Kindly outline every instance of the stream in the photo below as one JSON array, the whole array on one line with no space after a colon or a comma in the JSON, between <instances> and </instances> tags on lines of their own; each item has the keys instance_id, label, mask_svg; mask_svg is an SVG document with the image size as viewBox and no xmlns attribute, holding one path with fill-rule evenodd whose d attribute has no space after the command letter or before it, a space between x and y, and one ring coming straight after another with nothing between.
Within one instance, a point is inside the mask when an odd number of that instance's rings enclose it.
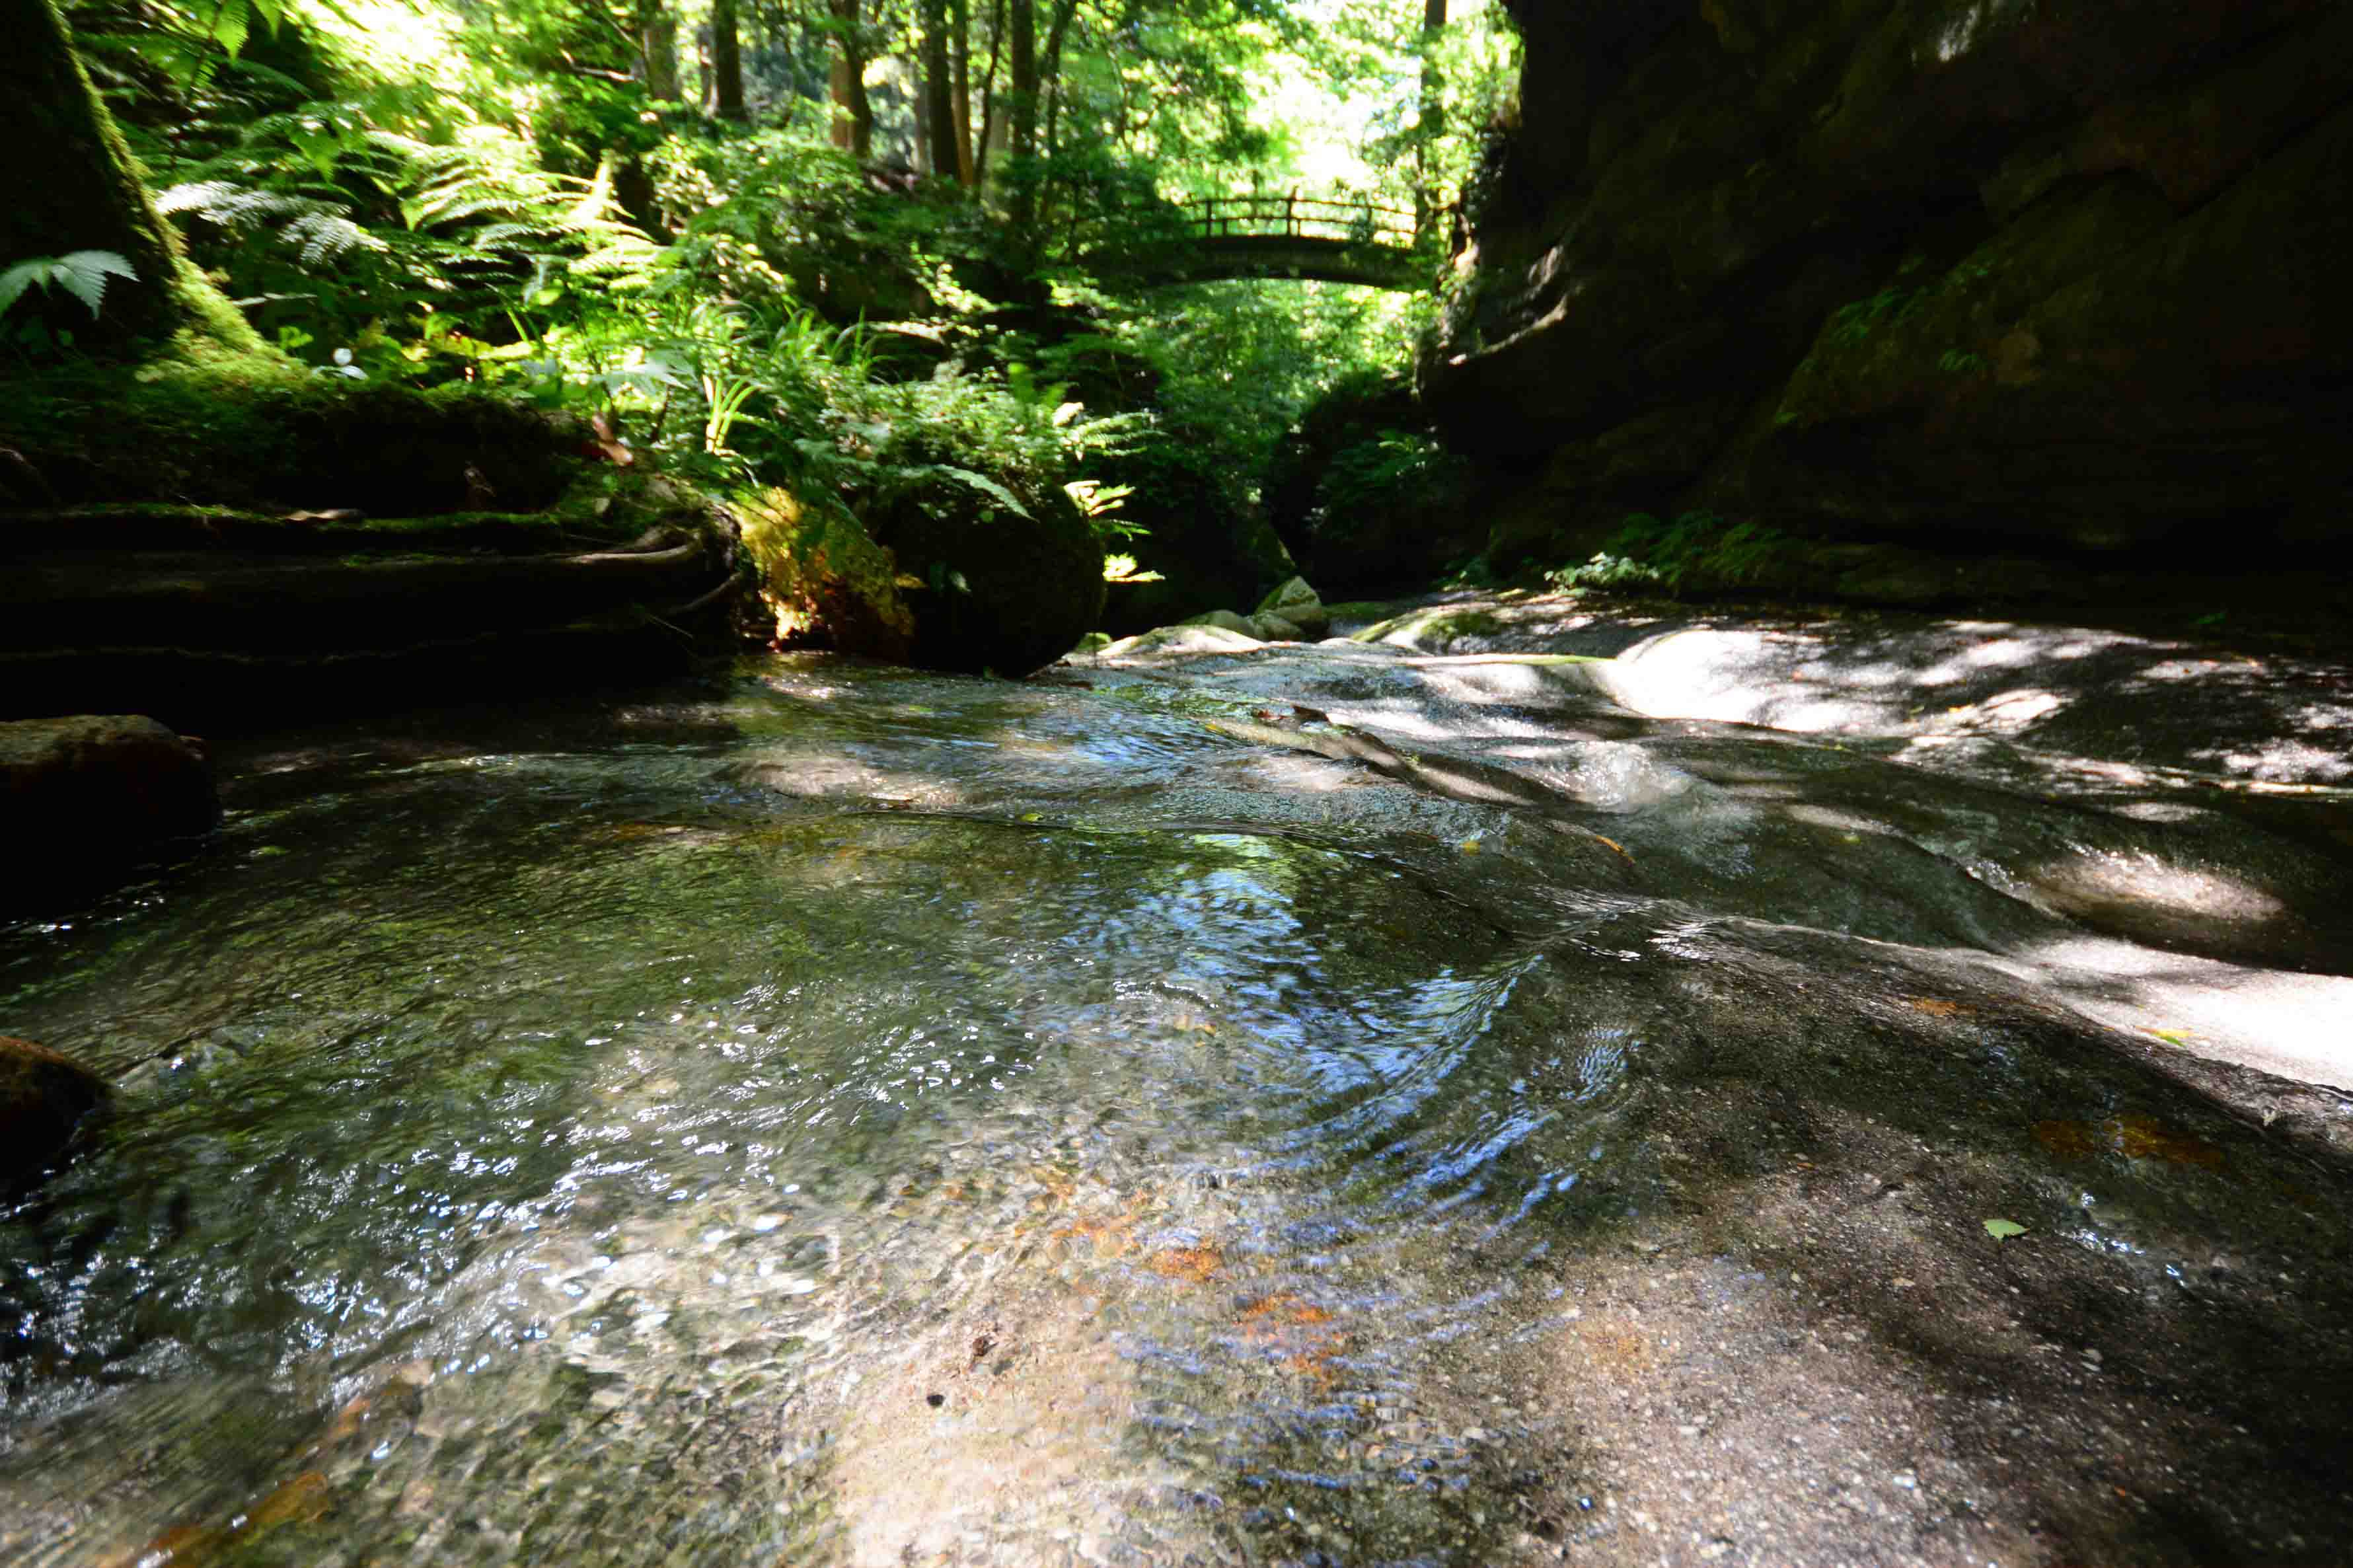
<instances>
[{"instance_id":1,"label":"stream","mask_svg":"<svg viewBox=\"0 0 2353 1568\"><path fill-rule=\"evenodd\" d=\"M2342 675L2317 664L2164 683L2179 646L2026 629L1610 625L1554 610L1454 647L1344 644L1068 661L1028 683L958 679L801 655L747 661L726 679L292 731L222 749L227 825L198 856L68 920L0 929L0 1026L115 1074L121 1104L82 1157L0 1226L0 1560L15 1564L605 1564L2323 1562L2352 1542L2353 805L2342 785Z\"/></svg>"}]
</instances>

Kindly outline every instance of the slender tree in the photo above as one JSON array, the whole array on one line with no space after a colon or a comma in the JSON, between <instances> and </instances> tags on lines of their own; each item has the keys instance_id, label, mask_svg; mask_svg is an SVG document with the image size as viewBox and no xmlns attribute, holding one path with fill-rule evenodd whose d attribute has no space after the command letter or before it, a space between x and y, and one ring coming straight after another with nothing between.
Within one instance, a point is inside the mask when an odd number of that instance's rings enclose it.
<instances>
[{"instance_id":1,"label":"slender tree","mask_svg":"<svg viewBox=\"0 0 2353 1568\"><path fill-rule=\"evenodd\" d=\"M189 331L237 349L260 351L260 342L233 307L186 260L176 237L157 211L137 166L80 62L55 0L0 0L0 136L8 151L0 163L0 270L22 261L99 253L119 259L132 276L109 271L94 321L81 303L65 299L26 300L17 308L42 310L60 324L69 324L85 345L129 348Z\"/></svg>"},{"instance_id":2,"label":"slender tree","mask_svg":"<svg viewBox=\"0 0 2353 1568\"><path fill-rule=\"evenodd\" d=\"M968 189L976 184L977 174L974 145L970 75L970 23L969 0L951 0L951 41L954 57L954 94L953 111L956 152L955 174L960 184Z\"/></svg>"},{"instance_id":3,"label":"slender tree","mask_svg":"<svg viewBox=\"0 0 2353 1568\"><path fill-rule=\"evenodd\" d=\"M676 14L664 0L641 0L638 16L638 42L644 63L644 79L649 97L658 101L677 101L681 96L677 47L678 22Z\"/></svg>"},{"instance_id":4,"label":"slender tree","mask_svg":"<svg viewBox=\"0 0 2353 1568\"><path fill-rule=\"evenodd\" d=\"M1010 76L1008 157L1006 174L1009 186L1008 208L1013 224L1025 241L1035 237L1027 233L1033 226L1037 209L1036 171L1039 93L1034 0L1009 0L1008 40Z\"/></svg>"},{"instance_id":5,"label":"slender tree","mask_svg":"<svg viewBox=\"0 0 2353 1568\"><path fill-rule=\"evenodd\" d=\"M955 105L955 88L949 57L947 0L921 0L922 90L929 172L938 178L961 179L961 137Z\"/></svg>"},{"instance_id":6,"label":"slender tree","mask_svg":"<svg viewBox=\"0 0 2353 1568\"><path fill-rule=\"evenodd\" d=\"M874 116L864 81L867 60L865 39L861 30L860 0L828 0L837 47L829 79L830 96L834 110L831 130L832 143L863 161L871 155Z\"/></svg>"},{"instance_id":7,"label":"slender tree","mask_svg":"<svg viewBox=\"0 0 2353 1568\"><path fill-rule=\"evenodd\" d=\"M712 0L710 28L713 103L715 113L722 119L739 121L746 119L738 21L738 0Z\"/></svg>"},{"instance_id":8,"label":"slender tree","mask_svg":"<svg viewBox=\"0 0 2353 1568\"><path fill-rule=\"evenodd\" d=\"M1042 148L1050 160L1058 149L1058 126L1061 100L1061 63L1065 39L1078 10L1078 0L1053 0L1045 54L1039 69L1045 96L1045 128Z\"/></svg>"},{"instance_id":9,"label":"slender tree","mask_svg":"<svg viewBox=\"0 0 2353 1568\"><path fill-rule=\"evenodd\" d=\"M1448 0L1425 0L1419 40L1420 58L1419 97L1415 140L1416 192L1415 207L1417 238L1427 233L1435 216L1437 174L1434 165L1435 149L1445 130L1443 66L1440 52L1448 18Z\"/></svg>"}]
</instances>

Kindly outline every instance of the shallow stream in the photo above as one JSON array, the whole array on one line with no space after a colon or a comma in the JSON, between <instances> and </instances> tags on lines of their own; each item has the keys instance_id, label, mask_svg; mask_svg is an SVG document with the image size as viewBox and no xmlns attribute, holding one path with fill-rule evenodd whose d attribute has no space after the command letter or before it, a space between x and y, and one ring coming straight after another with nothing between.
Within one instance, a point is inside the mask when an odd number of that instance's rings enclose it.
<instances>
[{"instance_id":1,"label":"shallow stream","mask_svg":"<svg viewBox=\"0 0 2353 1568\"><path fill-rule=\"evenodd\" d=\"M1670 1379L1599 1331L1596 1289L1677 1258L1701 1308L1783 1290L1819 1184L1854 1166L1915 1194L1890 1246L1950 1267L1942 1300L1864 1266L1873 1233L1812 1243L1855 1279L1793 1315L1850 1314L1939 1395L1997 1407L1921 1433L1884 1524L1921 1560L2199 1537L2050 1477L2001 1477L1970 1433L2001 1427L2043 1342L2094 1323L2173 1426L2147 1447L2200 1526L2252 1562L2345 1529L2347 1125L2342 1096L2211 1063L2284 1049L2309 1079L2351 1082L2317 1018L2343 1016L2353 867L2343 803L2048 776L1925 766L1901 745L1634 714L1573 664L1332 647L1060 670L1015 685L793 658L749 664L726 682L281 736L226 757L229 821L202 857L69 921L0 931L0 1026L121 1075L121 1107L86 1155L0 1229L0 1557L12 1563L1519 1563L1643 1542L1640 1469L1579 1402ZM1771 1522L1652 1546L1767 1562ZM1725 1319L1716 1381L1737 1384L1761 1322ZM2240 1474L2278 1474L2266 1497L2209 1497Z\"/></svg>"}]
</instances>

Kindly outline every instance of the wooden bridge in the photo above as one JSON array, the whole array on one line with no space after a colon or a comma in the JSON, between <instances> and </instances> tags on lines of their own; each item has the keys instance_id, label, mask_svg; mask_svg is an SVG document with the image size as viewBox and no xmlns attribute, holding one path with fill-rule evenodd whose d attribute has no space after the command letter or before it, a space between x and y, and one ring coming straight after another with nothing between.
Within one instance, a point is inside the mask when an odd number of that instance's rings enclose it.
<instances>
[{"instance_id":1,"label":"wooden bridge","mask_svg":"<svg viewBox=\"0 0 2353 1568\"><path fill-rule=\"evenodd\" d=\"M1148 282L1176 283L1227 279L1303 279L1405 290L1428 289L1433 271L1432 259L1418 246L1414 214L1367 201L1314 198L1294 194L1202 197L1164 208L1158 235L1140 250L1126 269Z\"/></svg>"}]
</instances>

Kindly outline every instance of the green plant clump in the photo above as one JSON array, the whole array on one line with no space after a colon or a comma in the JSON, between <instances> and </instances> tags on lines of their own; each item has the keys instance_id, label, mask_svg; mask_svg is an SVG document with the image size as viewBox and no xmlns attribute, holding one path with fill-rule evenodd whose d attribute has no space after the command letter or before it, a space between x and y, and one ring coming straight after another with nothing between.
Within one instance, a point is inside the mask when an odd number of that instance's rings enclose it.
<instances>
[{"instance_id":1,"label":"green plant clump","mask_svg":"<svg viewBox=\"0 0 2353 1568\"><path fill-rule=\"evenodd\" d=\"M1557 569L1546 575L1551 586L1561 591L1593 590L1631 594L1660 593L1677 597L1688 587L1752 582L1789 540L1781 531L1754 521L1730 522L1709 510L1684 511L1669 523L1650 513L1630 513L1600 551L1584 563Z\"/></svg>"}]
</instances>

